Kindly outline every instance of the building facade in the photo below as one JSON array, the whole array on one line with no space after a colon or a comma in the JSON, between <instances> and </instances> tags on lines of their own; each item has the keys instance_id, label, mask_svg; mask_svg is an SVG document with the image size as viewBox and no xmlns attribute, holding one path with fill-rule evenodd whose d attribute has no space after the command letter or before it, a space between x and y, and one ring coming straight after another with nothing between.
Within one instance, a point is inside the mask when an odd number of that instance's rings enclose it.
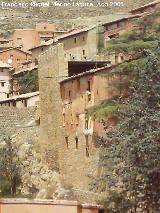
<instances>
[{"instance_id":1,"label":"building facade","mask_svg":"<svg viewBox=\"0 0 160 213\"><path fill-rule=\"evenodd\" d=\"M11 68L12 68L9 64L5 63L4 64L1 60L0 63L0 100L3 99L8 98L10 93L10 88L11 72Z\"/></svg>"},{"instance_id":2,"label":"building facade","mask_svg":"<svg viewBox=\"0 0 160 213\"><path fill-rule=\"evenodd\" d=\"M10 97L5 99L1 99L0 102L0 106L4 106L15 107L19 108L30 107L37 106L39 101L39 92L34 92L32 93L28 93L20 95Z\"/></svg>"},{"instance_id":3,"label":"building facade","mask_svg":"<svg viewBox=\"0 0 160 213\"><path fill-rule=\"evenodd\" d=\"M63 43L64 49L64 57L66 61L73 60L95 60L98 54L98 44L97 29L94 25L93 27L87 28L76 29L55 38L55 42L58 43Z\"/></svg>"},{"instance_id":4,"label":"building facade","mask_svg":"<svg viewBox=\"0 0 160 213\"><path fill-rule=\"evenodd\" d=\"M96 142L97 133L102 130L102 126L92 120L87 114L87 109L105 100L115 94L117 94L117 90L109 90L110 82L115 83L120 79L115 76L109 77L109 72L114 68L111 66L107 66L80 73L69 77L69 72L67 68L67 64L64 59L63 44L59 44L52 47L45 53L39 57L39 70L40 92L40 143L44 154L47 146L52 146L52 160L51 164L53 168L59 171L62 181L67 186L71 186L83 190L89 190L89 185L93 179L93 177L97 177L100 173L99 162L99 146Z\"/></svg>"},{"instance_id":5,"label":"building facade","mask_svg":"<svg viewBox=\"0 0 160 213\"><path fill-rule=\"evenodd\" d=\"M0 60L11 65L13 68L17 68L21 66L22 63L29 61L32 59L32 54L30 52L24 51L20 49L16 48L11 48L9 49L5 49L7 50L0 51Z\"/></svg>"},{"instance_id":6,"label":"building facade","mask_svg":"<svg viewBox=\"0 0 160 213\"><path fill-rule=\"evenodd\" d=\"M56 30L56 26L54 24L44 23L38 23L40 24L36 24L35 30L37 31L35 32L38 32L40 39L41 43L43 43L49 40L54 38Z\"/></svg>"},{"instance_id":7,"label":"building facade","mask_svg":"<svg viewBox=\"0 0 160 213\"><path fill-rule=\"evenodd\" d=\"M12 39L0 38L0 51L6 49L14 47L13 46L13 40Z\"/></svg>"},{"instance_id":8,"label":"building facade","mask_svg":"<svg viewBox=\"0 0 160 213\"><path fill-rule=\"evenodd\" d=\"M40 38L38 32L34 29L15 29L11 37L12 41L13 39L14 47L22 49L22 50L26 51L35 46L40 45Z\"/></svg>"}]
</instances>

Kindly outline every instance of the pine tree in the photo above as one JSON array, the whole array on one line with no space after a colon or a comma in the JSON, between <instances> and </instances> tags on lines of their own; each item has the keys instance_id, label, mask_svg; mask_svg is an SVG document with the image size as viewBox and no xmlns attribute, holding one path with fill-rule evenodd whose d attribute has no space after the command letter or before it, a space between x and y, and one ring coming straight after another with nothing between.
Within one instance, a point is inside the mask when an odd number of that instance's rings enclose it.
<instances>
[{"instance_id":1,"label":"pine tree","mask_svg":"<svg viewBox=\"0 0 160 213\"><path fill-rule=\"evenodd\" d=\"M14 195L15 195L17 191L17 187L19 186L20 182L20 161L18 155L18 151L15 146L13 146L11 138L7 136L5 136L3 142L0 142L0 179L2 182L0 185L0 190L2 191L2 195L8 193L13 196Z\"/></svg>"}]
</instances>

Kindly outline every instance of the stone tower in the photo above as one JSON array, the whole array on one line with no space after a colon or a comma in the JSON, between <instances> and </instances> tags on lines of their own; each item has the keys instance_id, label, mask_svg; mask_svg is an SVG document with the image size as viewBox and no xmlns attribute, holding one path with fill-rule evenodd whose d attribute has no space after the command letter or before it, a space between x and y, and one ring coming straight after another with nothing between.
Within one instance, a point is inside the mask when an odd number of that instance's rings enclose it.
<instances>
[{"instance_id":1,"label":"stone tower","mask_svg":"<svg viewBox=\"0 0 160 213\"><path fill-rule=\"evenodd\" d=\"M58 45L50 47L48 51L43 54L39 56L39 78L40 100L40 142L42 150L42 156L45 156L46 161L53 169L57 171L59 170L58 159L58 141L62 132L58 130L61 128L61 116L62 108L60 92L60 86L59 82L64 78L68 76L67 62L64 61L64 57L63 46L62 44L58 44Z\"/></svg>"}]
</instances>

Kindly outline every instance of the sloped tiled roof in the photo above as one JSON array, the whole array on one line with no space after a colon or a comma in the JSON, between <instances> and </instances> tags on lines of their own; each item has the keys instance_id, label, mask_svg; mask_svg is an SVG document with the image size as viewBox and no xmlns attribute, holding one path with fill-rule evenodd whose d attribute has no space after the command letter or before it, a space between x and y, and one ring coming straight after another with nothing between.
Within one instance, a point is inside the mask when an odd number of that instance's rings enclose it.
<instances>
[{"instance_id":1,"label":"sloped tiled roof","mask_svg":"<svg viewBox=\"0 0 160 213\"><path fill-rule=\"evenodd\" d=\"M23 99L27 99L32 97L37 96L39 95L39 91L36 92L28 93L20 95L9 97L11 98L2 99L1 98L0 103L11 101L13 100L14 101L22 100Z\"/></svg>"},{"instance_id":2,"label":"sloped tiled roof","mask_svg":"<svg viewBox=\"0 0 160 213\"><path fill-rule=\"evenodd\" d=\"M29 54L31 55L32 53L28 51L25 51L15 47L11 47L13 48L4 49L6 50L1 50L0 53L9 51L14 49L24 53Z\"/></svg>"},{"instance_id":3,"label":"sloped tiled roof","mask_svg":"<svg viewBox=\"0 0 160 213\"><path fill-rule=\"evenodd\" d=\"M69 32L65 33L62 35L56 37L55 39L56 41L72 36L74 36L81 33L87 32L95 28L95 26L91 26L93 27L87 27L73 30Z\"/></svg>"},{"instance_id":4,"label":"sloped tiled roof","mask_svg":"<svg viewBox=\"0 0 160 213\"><path fill-rule=\"evenodd\" d=\"M156 0L152 2L151 2L140 7L138 7L130 11L131 12L137 11L137 10L149 7L150 6L157 5L155 4L160 4L160 0Z\"/></svg>"}]
</instances>

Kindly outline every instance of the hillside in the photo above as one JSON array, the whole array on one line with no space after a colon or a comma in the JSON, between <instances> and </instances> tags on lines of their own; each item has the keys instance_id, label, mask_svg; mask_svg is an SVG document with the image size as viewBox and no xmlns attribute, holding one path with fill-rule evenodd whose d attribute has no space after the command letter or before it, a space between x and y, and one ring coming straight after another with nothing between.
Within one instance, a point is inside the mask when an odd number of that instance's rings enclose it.
<instances>
[{"instance_id":1,"label":"hillside","mask_svg":"<svg viewBox=\"0 0 160 213\"><path fill-rule=\"evenodd\" d=\"M77 25L84 24L94 24L98 21L111 20L119 16L123 16L123 14L136 7L142 5L142 3L138 0L123 0L123 6L118 7L112 6L109 7L105 6L96 6L98 2L105 3L109 2L106 0L102 1L94 0L85 1L87 0L81 0L81 3L85 3L89 2L94 4L94 6L76 7L77 6L67 7L52 6L46 7L32 7L27 8L9 7L4 7L0 6L0 23L1 27L0 32L1 35L7 35L15 28L23 28L32 27L35 23L40 22L46 22L57 23L59 26L59 28L66 28L70 27L73 23ZM147 3L153 0L143 0L143 4ZM30 0L26 0L25 2L31 2ZM13 3L18 1L11 0ZM37 2L45 2L40 0ZM9 0L7 2L12 3ZM61 2L67 2L63 0ZM79 0L74 2L80 2Z\"/></svg>"}]
</instances>

